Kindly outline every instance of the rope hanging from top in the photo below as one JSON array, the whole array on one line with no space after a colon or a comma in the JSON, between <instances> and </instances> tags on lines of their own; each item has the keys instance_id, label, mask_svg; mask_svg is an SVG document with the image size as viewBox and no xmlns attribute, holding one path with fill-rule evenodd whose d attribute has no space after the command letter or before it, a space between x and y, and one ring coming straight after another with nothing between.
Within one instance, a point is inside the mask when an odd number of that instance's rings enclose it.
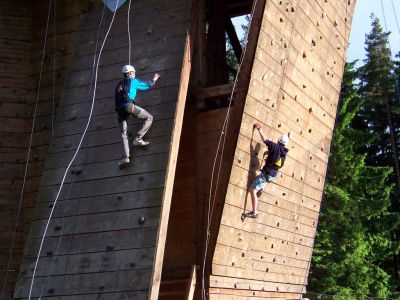
<instances>
[{"instance_id":1,"label":"rope hanging from top","mask_svg":"<svg viewBox=\"0 0 400 300\"><path fill-rule=\"evenodd\" d=\"M129 0L127 16L127 21L128 39L128 57L128 64L131 65L131 42L130 25L130 14L131 4L131 0Z\"/></svg>"},{"instance_id":2,"label":"rope hanging from top","mask_svg":"<svg viewBox=\"0 0 400 300\"><path fill-rule=\"evenodd\" d=\"M99 54L95 66L95 70L94 83L93 96L92 96L90 112L89 114L87 123L83 132L76 150L65 171L59 188L55 199L53 202L53 206L50 212L50 214L47 222L45 228L40 244L39 250L36 259L32 277L29 291L29 295L28 299L30 300L32 296L32 291L38 263L45 238L51 219L58 200L64 183L68 172L76 157L81 147L83 140L84 139L90 123L93 112L95 96L96 96L97 81L99 64L102 52L115 18L116 13L119 1L117 0L116 5L116 9L114 10L112 18L110 24L100 48Z\"/></svg>"},{"instance_id":3,"label":"rope hanging from top","mask_svg":"<svg viewBox=\"0 0 400 300\"><path fill-rule=\"evenodd\" d=\"M8 275L10 270L10 266L15 244L16 235L17 229L20 219L21 212L26 181L29 164L29 159L31 152L34 131L36 120L39 98L42 78L46 46L47 42L48 30L51 10L52 4L52 0L49 0L49 4L47 18L44 40L42 51L41 63L38 84L36 91L36 95L35 102L32 125L29 139L29 143L26 161L22 186L19 201L16 219L11 246L10 252L7 264L6 273L3 282L2 290L0 299L3 299L4 293L6 288L6 284L8 279Z\"/></svg>"},{"instance_id":4,"label":"rope hanging from top","mask_svg":"<svg viewBox=\"0 0 400 300\"><path fill-rule=\"evenodd\" d=\"M215 185L214 197L211 201L214 184L214 175L216 171L216 166L219 155L218 154L221 148L220 158L224 157L223 156L225 147L226 136L226 132L228 128L228 122L234 94L238 79L246 52L248 42L248 38L250 30L253 20L254 13L257 2L257 0L254 0L250 16L250 24L246 34L246 44L242 53L242 55L235 78L232 90L229 99L229 103L227 111L225 116L218 143L215 155L212 169L211 174L209 194L208 201L207 224L205 247L204 252L202 268L202 284L201 288L202 292L202 300L206 300L205 277L205 267L208 250L208 245L210 237L210 228L213 211L216 195L220 173L222 160L221 158L219 162Z\"/></svg>"}]
</instances>

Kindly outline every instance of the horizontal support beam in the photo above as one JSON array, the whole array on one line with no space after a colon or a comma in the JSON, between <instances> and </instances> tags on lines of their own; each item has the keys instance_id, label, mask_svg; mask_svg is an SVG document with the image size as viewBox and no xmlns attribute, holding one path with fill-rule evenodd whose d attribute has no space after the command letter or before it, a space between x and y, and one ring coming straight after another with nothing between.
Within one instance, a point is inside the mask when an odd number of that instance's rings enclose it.
<instances>
[{"instance_id":1,"label":"horizontal support beam","mask_svg":"<svg viewBox=\"0 0 400 300\"><path fill-rule=\"evenodd\" d=\"M192 97L197 100L211 98L216 97L227 96L231 94L233 88L233 84L222 84L224 85L220 85L208 87L200 87L195 89L192 93Z\"/></svg>"}]
</instances>

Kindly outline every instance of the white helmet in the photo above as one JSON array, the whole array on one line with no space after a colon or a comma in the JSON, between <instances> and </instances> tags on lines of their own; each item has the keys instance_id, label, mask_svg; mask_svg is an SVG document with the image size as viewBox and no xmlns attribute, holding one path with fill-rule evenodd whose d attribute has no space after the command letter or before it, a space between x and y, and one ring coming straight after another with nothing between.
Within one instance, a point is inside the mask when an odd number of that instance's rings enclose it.
<instances>
[{"instance_id":1,"label":"white helmet","mask_svg":"<svg viewBox=\"0 0 400 300\"><path fill-rule=\"evenodd\" d=\"M286 146L289 142L289 137L286 135L281 135L278 141L280 143Z\"/></svg>"},{"instance_id":2,"label":"white helmet","mask_svg":"<svg viewBox=\"0 0 400 300\"><path fill-rule=\"evenodd\" d=\"M126 65L122 67L121 72L124 73L135 72L135 68L133 66L129 65Z\"/></svg>"}]
</instances>

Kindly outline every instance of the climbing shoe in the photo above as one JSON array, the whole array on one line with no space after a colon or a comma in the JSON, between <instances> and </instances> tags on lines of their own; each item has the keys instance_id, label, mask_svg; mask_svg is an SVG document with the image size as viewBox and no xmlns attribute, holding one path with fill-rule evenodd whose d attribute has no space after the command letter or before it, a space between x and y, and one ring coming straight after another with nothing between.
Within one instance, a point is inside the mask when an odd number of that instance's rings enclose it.
<instances>
[{"instance_id":1,"label":"climbing shoe","mask_svg":"<svg viewBox=\"0 0 400 300\"><path fill-rule=\"evenodd\" d=\"M121 159L118 164L119 168L123 168L127 166L130 162L129 158L124 157L126 158Z\"/></svg>"},{"instance_id":2,"label":"climbing shoe","mask_svg":"<svg viewBox=\"0 0 400 300\"><path fill-rule=\"evenodd\" d=\"M138 139L134 139L133 141L133 145L136 146L148 146L150 143L147 141L145 141L141 139L136 138Z\"/></svg>"},{"instance_id":3,"label":"climbing shoe","mask_svg":"<svg viewBox=\"0 0 400 300\"><path fill-rule=\"evenodd\" d=\"M253 211L251 211L250 212L243 214L247 217L252 218L257 218L258 214Z\"/></svg>"}]
</instances>

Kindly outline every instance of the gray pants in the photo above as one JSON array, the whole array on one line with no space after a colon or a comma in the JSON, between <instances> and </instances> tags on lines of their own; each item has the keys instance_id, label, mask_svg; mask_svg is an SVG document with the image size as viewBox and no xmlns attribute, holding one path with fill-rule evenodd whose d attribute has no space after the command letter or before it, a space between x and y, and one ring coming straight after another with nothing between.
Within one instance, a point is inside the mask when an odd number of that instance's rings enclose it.
<instances>
[{"instance_id":1,"label":"gray pants","mask_svg":"<svg viewBox=\"0 0 400 300\"><path fill-rule=\"evenodd\" d=\"M130 156L129 143L127 129L128 129L127 120L130 115L133 115L138 118L144 121L140 130L136 133L135 139L141 139L147 132L151 126L153 121L153 116L142 108L133 104L121 110L117 110L118 116L118 120L120 124L122 133L123 148L124 156L125 157L129 158Z\"/></svg>"}]
</instances>

